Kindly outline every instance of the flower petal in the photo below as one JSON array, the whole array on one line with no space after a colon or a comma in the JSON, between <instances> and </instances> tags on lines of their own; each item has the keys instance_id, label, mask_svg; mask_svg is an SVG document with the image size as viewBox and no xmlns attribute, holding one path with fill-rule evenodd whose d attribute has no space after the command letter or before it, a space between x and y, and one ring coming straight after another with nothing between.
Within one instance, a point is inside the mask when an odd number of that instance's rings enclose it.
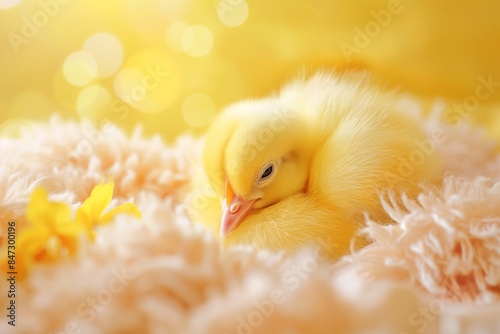
<instances>
[{"instance_id":1,"label":"flower petal","mask_svg":"<svg viewBox=\"0 0 500 334\"><path fill-rule=\"evenodd\" d=\"M84 224L87 228L91 228L99 219L102 214L111 201L113 193L114 185L114 181L109 183L102 183L95 186L91 193L90 197L84 201L82 205L77 209L76 216L77 221Z\"/></svg>"},{"instance_id":2,"label":"flower petal","mask_svg":"<svg viewBox=\"0 0 500 334\"><path fill-rule=\"evenodd\" d=\"M69 206L63 203L53 202L48 200L48 194L46 190L42 188L36 188L31 195L29 203L27 207L27 219L35 226L45 226L51 229L55 229L57 225L67 223L71 221L71 211Z\"/></svg>"},{"instance_id":3,"label":"flower petal","mask_svg":"<svg viewBox=\"0 0 500 334\"><path fill-rule=\"evenodd\" d=\"M128 202L116 207L105 214L99 219L98 224L101 225L105 224L111 221L114 217L116 215L121 213L128 214L132 215L139 219L143 217L140 211L136 206L136 205L130 202Z\"/></svg>"},{"instance_id":4,"label":"flower petal","mask_svg":"<svg viewBox=\"0 0 500 334\"><path fill-rule=\"evenodd\" d=\"M23 271L28 271L32 264L37 261L39 255L44 249L48 239L51 235L50 231L44 227L32 227L24 230L20 232L17 243L17 249L20 250L16 253L18 260L16 264L17 267L22 267Z\"/></svg>"},{"instance_id":5,"label":"flower petal","mask_svg":"<svg viewBox=\"0 0 500 334\"><path fill-rule=\"evenodd\" d=\"M77 237L78 235L86 230L86 226L83 225L78 222L68 222L70 223L63 224L59 224L56 229L56 234L61 236L68 237Z\"/></svg>"}]
</instances>

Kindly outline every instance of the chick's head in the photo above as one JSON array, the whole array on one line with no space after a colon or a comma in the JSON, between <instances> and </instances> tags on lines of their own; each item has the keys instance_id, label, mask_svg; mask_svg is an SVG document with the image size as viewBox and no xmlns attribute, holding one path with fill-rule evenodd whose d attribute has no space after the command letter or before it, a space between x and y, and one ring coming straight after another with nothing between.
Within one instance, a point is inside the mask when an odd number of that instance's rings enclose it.
<instances>
[{"instance_id":1,"label":"chick's head","mask_svg":"<svg viewBox=\"0 0 500 334\"><path fill-rule=\"evenodd\" d=\"M206 171L212 181L212 185L222 201L222 216L220 224L220 235L224 238L242 224L249 214L272 205L287 197L300 192L306 188L309 172L311 154L307 148L308 136L307 125L293 109L293 107L284 105L276 100L268 99L266 100L241 102L227 108L213 124L207 134L204 161Z\"/></svg>"}]
</instances>

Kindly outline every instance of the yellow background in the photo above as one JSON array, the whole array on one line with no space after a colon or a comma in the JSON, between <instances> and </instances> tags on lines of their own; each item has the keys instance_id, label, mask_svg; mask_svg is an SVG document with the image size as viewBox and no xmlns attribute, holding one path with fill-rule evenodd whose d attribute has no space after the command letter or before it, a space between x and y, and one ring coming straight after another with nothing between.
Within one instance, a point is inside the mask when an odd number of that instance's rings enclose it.
<instances>
[{"instance_id":1,"label":"yellow background","mask_svg":"<svg viewBox=\"0 0 500 334\"><path fill-rule=\"evenodd\" d=\"M446 98L451 103L462 103L466 97L475 94L479 76L489 77L500 83L500 2L495 0L463 1L441 0L301 1L295 0L263 1L226 0L219 1L187 0L20 0L0 0L0 135L14 135L27 121L47 119L54 111L66 118L90 118L98 125L104 120L111 120L128 131L136 124L142 123L147 134L160 133L170 141L183 132L202 133L218 111L227 104L242 98L264 95L292 77L300 68L313 69L327 66L367 68L383 79L390 87L399 86L428 100L437 96ZM500 138L500 110L496 107L500 101L500 86L487 99L482 101L471 118L489 125L490 134ZM165 73L155 82L149 73L156 70ZM346 53L346 44L357 50L351 54Z\"/></svg>"}]
</instances>

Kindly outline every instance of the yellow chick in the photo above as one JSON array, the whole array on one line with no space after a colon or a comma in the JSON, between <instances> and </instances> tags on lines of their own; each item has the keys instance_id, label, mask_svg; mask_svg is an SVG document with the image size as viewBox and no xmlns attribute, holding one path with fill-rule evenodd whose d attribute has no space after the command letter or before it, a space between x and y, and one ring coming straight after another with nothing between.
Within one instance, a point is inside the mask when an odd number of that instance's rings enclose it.
<instances>
[{"instance_id":1,"label":"yellow chick","mask_svg":"<svg viewBox=\"0 0 500 334\"><path fill-rule=\"evenodd\" d=\"M424 134L414 118L398 107L396 94L381 91L374 86L371 78L363 73L318 73L309 78L302 77L284 87L278 94L261 99L241 101L226 108L213 123L207 133L203 158L207 184L201 186L206 196L202 205L198 205L199 218L220 235L225 245L248 244L263 249L293 251L305 245L318 245L334 259L346 253L350 250L351 241L364 220L365 213L380 219L387 219L380 201L380 192L389 188L409 194L415 194L421 181L434 178L439 172L439 164L430 149L433 143Z\"/></svg>"}]
</instances>

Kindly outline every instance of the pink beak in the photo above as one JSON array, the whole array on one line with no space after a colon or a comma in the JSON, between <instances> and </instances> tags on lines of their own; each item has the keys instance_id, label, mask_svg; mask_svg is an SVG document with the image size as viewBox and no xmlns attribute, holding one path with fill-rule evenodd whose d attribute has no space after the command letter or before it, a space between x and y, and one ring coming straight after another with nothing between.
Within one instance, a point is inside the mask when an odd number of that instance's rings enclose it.
<instances>
[{"instance_id":1,"label":"pink beak","mask_svg":"<svg viewBox=\"0 0 500 334\"><path fill-rule=\"evenodd\" d=\"M220 230L220 237L223 239L229 235L232 231L236 229L251 210L256 200L245 200L240 196L235 194L228 181L226 179L226 185L225 198L223 208L223 214L221 219Z\"/></svg>"}]
</instances>

